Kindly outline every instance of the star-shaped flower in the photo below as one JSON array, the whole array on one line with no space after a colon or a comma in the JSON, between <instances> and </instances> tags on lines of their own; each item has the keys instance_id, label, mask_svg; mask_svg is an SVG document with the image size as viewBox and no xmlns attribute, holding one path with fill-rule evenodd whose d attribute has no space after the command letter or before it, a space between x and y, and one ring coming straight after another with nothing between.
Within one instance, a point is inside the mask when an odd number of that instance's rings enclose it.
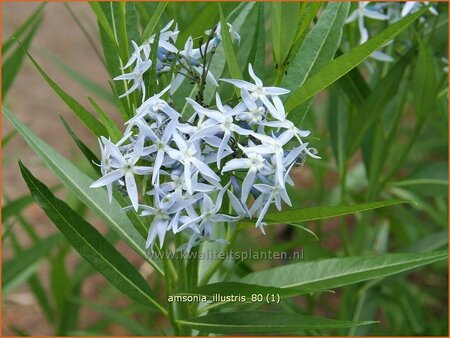
<instances>
[{"instance_id":1,"label":"star-shaped flower","mask_svg":"<svg viewBox=\"0 0 450 338\"><path fill-rule=\"evenodd\" d=\"M248 65L248 70L251 77L254 81L254 84L243 80L233 79L222 79L220 80L232 84L238 88L248 90L246 91L250 92L253 98L258 99L264 104L269 111L273 117L281 121L285 121L285 116L284 109L280 111L271 103L267 96L271 96L272 98L277 97L281 95L289 93L290 91L286 89L278 87L264 87L264 86L260 78L257 77L254 72L251 64Z\"/></svg>"},{"instance_id":2,"label":"star-shaped flower","mask_svg":"<svg viewBox=\"0 0 450 338\"><path fill-rule=\"evenodd\" d=\"M129 197L135 210L138 210L138 192L134 175L144 175L152 172L154 168L145 166L136 166L136 162L140 159L143 148L144 139L140 138L135 142L132 153L128 156L124 157L116 145L104 138L103 141L107 150L110 154L112 158L110 165L113 170L91 184L90 188L96 188L110 184L124 177L127 191Z\"/></svg>"}]
</instances>

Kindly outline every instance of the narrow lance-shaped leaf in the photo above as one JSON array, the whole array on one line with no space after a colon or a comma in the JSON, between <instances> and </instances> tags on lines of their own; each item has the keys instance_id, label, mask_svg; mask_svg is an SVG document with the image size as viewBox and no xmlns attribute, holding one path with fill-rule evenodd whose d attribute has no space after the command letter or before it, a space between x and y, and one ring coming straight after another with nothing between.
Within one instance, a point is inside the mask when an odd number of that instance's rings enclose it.
<instances>
[{"instance_id":1,"label":"narrow lance-shaped leaf","mask_svg":"<svg viewBox=\"0 0 450 338\"><path fill-rule=\"evenodd\" d=\"M105 276L112 284L131 298L144 304L158 308L162 313L166 314L166 310L156 301L153 292L144 279L130 262L117 251L94 227L81 217L63 201L56 198L46 186L32 175L28 169L19 161L21 173L36 202L44 211L70 243L79 253L84 258L99 272Z\"/></svg>"},{"instance_id":2,"label":"narrow lance-shaped leaf","mask_svg":"<svg viewBox=\"0 0 450 338\"><path fill-rule=\"evenodd\" d=\"M88 97L89 100L94 109L97 113L104 126L112 140L114 143L119 141L123 136L123 135L116 124L115 123L100 107L96 102L95 100L90 97ZM104 135L105 137L108 135Z\"/></svg>"},{"instance_id":3,"label":"narrow lance-shaped leaf","mask_svg":"<svg viewBox=\"0 0 450 338\"><path fill-rule=\"evenodd\" d=\"M227 23L223 13L222 7L219 2L220 21L221 25L221 33L223 40L222 42L224 46L225 54L231 76L235 79L243 79L242 75L233 46Z\"/></svg>"},{"instance_id":4,"label":"narrow lance-shaped leaf","mask_svg":"<svg viewBox=\"0 0 450 338\"><path fill-rule=\"evenodd\" d=\"M262 81L264 81L264 77L265 55L265 30L264 23L265 25L264 3L259 3L257 9L258 11L257 16L257 20L255 34L252 49L249 59L253 61L252 63L255 73L259 75Z\"/></svg>"},{"instance_id":5,"label":"narrow lance-shaped leaf","mask_svg":"<svg viewBox=\"0 0 450 338\"><path fill-rule=\"evenodd\" d=\"M213 296L219 294L222 296L230 296L239 294L243 296L250 296L254 294L260 293L265 295L269 293L274 294L279 294L282 296L292 296L298 294L297 290L282 288L270 287L253 284L249 284L237 282L219 282L205 285L194 288L194 289L181 292L178 294L185 295L199 295Z\"/></svg>"},{"instance_id":6,"label":"narrow lance-shaped leaf","mask_svg":"<svg viewBox=\"0 0 450 338\"><path fill-rule=\"evenodd\" d=\"M106 131L104 127L98 120L94 118L92 114L88 111L77 101L71 96L61 89L45 72L28 52L26 53L35 67L52 88L58 95L66 104L79 118L92 132L92 133L98 137L105 135Z\"/></svg>"},{"instance_id":7,"label":"narrow lance-shaped leaf","mask_svg":"<svg viewBox=\"0 0 450 338\"><path fill-rule=\"evenodd\" d=\"M20 26L9 38L5 39L5 41L2 45L2 55L4 56L7 52L12 46L15 42L15 38L17 40L21 39L21 36L27 31L29 27L33 25L36 20L42 18L41 14L46 4L47 3L42 3L42 4L38 6L36 10L28 17L26 21L21 24Z\"/></svg>"},{"instance_id":8,"label":"narrow lance-shaped leaf","mask_svg":"<svg viewBox=\"0 0 450 338\"><path fill-rule=\"evenodd\" d=\"M73 194L77 196L84 204L98 215L108 225L140 255L145 258L146 257L144 237L137 231L125 213L121 212L121 205L114 199L109 204L107 193L105 189L91 189L90 186L94 180L87 176L69 161L62 156L19 121L15 117L7 108L3 107L3 113L11 123L19 132L29 145L44 162L47 166ZM159 272L163 273L160 264L148 258L149 263Z\"/></svg>"},{"instance_id":9,"label":"narrow lance-shaped leaf","mask_svg":"<svg viewBox=\"0 0 450 338\"><path fill-rule=\"evenodd\" d=\"M437 84L436 83L436 79L433 56L428 46L425 45L421 38L417 36L419 48L419 53L416 66L414 72L413 79L414 101L415 107L419 121L424 120L431 112L435 103L436 91Z\"/></svg>"},{"instance_id":10,"label":"narrow lance-shaped leaf","mask_svg":"<svg viewBox=\"0 0 450 338\"><path fill-rule=\"evenodd\" d=\"M119 54L122 39L119 30L120 27L118 15L118 2L104 2L99 3L92 7L96 14L99 24L99 33L107 68L111 78L127 73L123 67L126 61L122 59L126 56ZM138 41L137 20L135 8L132 3L127 3L126 15L131 16L129 22L126 23L126 28L130 33L129 40ZM125 109L126 113L125 120L134 115L134 92L133 94L120 98L121 106ZM125 80L121 81L114 81L114 88L113 93L118 96L126 92L132 86Z\"/></svg>"},{"instance_id":11,"label":"narrow lance-shaped leaf","mask_svg":"<svg viewBox=\"0 0 450 338\"><path fill-rule=\"evenodd\" d=\"M264 221L270 224L281 224L285 223L289 224L336 217L342 216L358 212L366 211L375 209L410 202L403 200L390 200L384 201L372 202L350 206L348 205L343 205L323 207L317 207L298 209L293 209L280 212L275 212L267 213ZM254 225L255 222L247 219L239 222L242 226L247 226Z\"/></svg>"},{"instance_id":12,"label":"narrow lance-shaped leaf","mask_svg":"<svg viewBox=\"0 0 450 338\"><path fill-rule=\"evenodd\" d=\"M13 130L7 134L2 138L1 143L1 144L4 149L14 138L17 134L17 131L15 130Z\"/></svg>"},{"instance_id":13,"label":"narrow lance-shaped leaf","mask_svg":"<svg viewBox=\"0 0 450 338\"><path fill-rule=\"evenodd\" d=\"M206 3L202 8L197 11L192 12L194 16L189 21L188 25L178 33L177 41L185 42L189 36L198 36L203 35L205 31L212 28L217 24L218 20L219 14L217 10L217 5L214 3ZM227 6L226 2L221 4L223 7Z\"/></svg>"},{"instance_id":14,"label":"narrow lance-shaped leaf","mask_svg":"<svg viewBox=\"0 0 450 338\"><path fill-rule=\"evenodd\" d=\"M115 35L109 22L108 21L107 17L102 8L100 3L93 2L89 2L89 4L91 8L95 14L100 25L106 33L109 39L113 44L116 48L118 50L117 40Z\"/></svg>"},{"instance_id":15,"label":"narrow lance-shaped leaf","mask_svg":"<svg viewBox=\"0 0 450 338\"><path fill-rule=\"evenodd\" d=\"M448 259L448 251L439 251L434 252L403 254L398 253L379 256L368 256L337 258L296 263L252 273L242 278L239 282L256 284L264 286L284 288L294 288L300 290L304 288L308 290L326 290L377 278L380 278L406 271L441 260Z\"/></svg>"},{"instance_id":16,"label":"narrow lance-shaped leaf","mask_svg":"<svg viewBox=\"0 0 450 338\"><path fill-rule=\"evenodd\" d=\"M28 34L24 38L23 42L2 64L2 96L5 97L19 71L24 59L26 50L28 50L30 46L35 33L37 32L39 26L42 21L40 17L39 17L36 22L32 25Z\"/></svg>"},{"instance_id":17,"label":"narrow lance-shaped leaf","mask_svg":"<svg viewBox=\"0 0 450 338\"><path fill-rule=\"evenodd\" d=\"M306 34L308 29L316 16L323 4L323 2L319 1L315 1L313 2L303 2L301 9L300 7L299 26L298 31L295 40L293 48L290 52L294 52L292 55L296 55L295 48L299 48Z\"/></svg>"},{"instance_id":18,"label":"narrow lance-shaped leaf","mask_svg":"<svg viewBox=\"0 0 450 338\"><path fill-rule=\"evenodd\" d=\"M424 12L428 10L428 6L408 16L389 26L384 30L363 44L354 48L347 53L333 60L310 78L300 87L293 91L285 103L286 111L291 111L323 89L327 87L347 73L352 69L357 66L368 57L376 50L381 47L394 38L408 27L413 22L421 16Z\"/></svg>"},{"instance_id":19,"label":"narrow lance-shaped leaf","mask_svg":"<svg viewBox=\"0 0 450 338\"><path fill-rule=\"evenodd\" d=\"M292 90L302 86L305 80L320 69L333 58L340 43L343 25L348 14L350 3L330 2L320 16L318 21L311 31L307 35L304 41L296 55L291 57L290 65L287 69L287 75L283 78L282 87Z\"/></svg>"},{"instance_id":20,"label":"narrow lance-shaped leaf","mask_svg":"<svg viewBox=\"0 0 450 338\"><path fill-rule=\"evenodd\" d=\"M42 49L43 55L51 61L59 68L63 71L73 80L81 85L86 89L90 91L97 96L102 99L110 103L114 103L114 96L106 89L97 83L93 81L84 75L80 72L74 69L67 64L60 58L56 55L52 53L48 50Z\"/></svg>"},{"instance_id":21,"label":"narrow lance-shaped leaf","mask_svg":"<svg viewBox=\"0 0 450 338\"><path fill-rule=\"evenodd\" d=\"M251 334L260 333L266 334L271 333L294 332L310 330L319 330L345 328L376 323L372 321L343 321L309 316L305 316L292 313L274 312L260 312L246 311L245 313L239 312L215 313L196 318L184 320L178 320L178 323L185 325L202 332L228 334L243 333L247 333Z\"/></svg>"},{"instance_id":22,"label":"narrow lance-shaped leaf","mask_svg":"<svg viewBox=\"0 0 450 338\"><path fill-rule=\"evenodd\" d=\"M396 63L389 72L375 87L367 98L361 105L356 116L350 121L350 129L349 134L353 136L349 138L347 146L348 152L347 156L351 157L360 145L368 129L372 127L375 121L384 115L380 114L387 105L396 95L407 66L412 54L407 52L407 55Z\"/></svg>"},{"instance_id":23,"label":"narrow lance-shaped leaf","mask_svg":"<svg viewBox=\"0 0 450 338\"><path fill-rule=\"evenodd\" d=\"M167 2L159 2L157 6L146 26L144 30L140 39L141 44L145 42L152 35L156 28L167 4Z\"/></svg>"},{"instance_id":24,"label":"narrow lance-shaped leaf","mask_svg":"<svg viewBox=\"0 0 450 338\"><path fill-rule=\"evenodd\" d=\"M270 4L272 38L274 58L280 67L287 57L290 49L293 43L297 33L299 21L299 8L300 4L297 2L274 2Z\"/></svg>"},{"instance_id":25,"label":"narrow lance-shaped leaf","mask_svg":"<svg viewBox=\"0 0 450 338\"><path fill-rule=\"evenodd\" d=\"M63 116L60 115L61 122L68 133L85 157L86 159L94 170L98 175L101 175L100 162L97 156L91 151L89 147L84 144L78 137L63 117Z\"/></svg>"},{"instance_id":26,"label":"narrow lance-shaped leaf","mask_svg":"<svg viewBox=\"0 0 450 338\"><path fill-rule=\"evenodd\" d=\"M227 22L229 22L238 33L245 24L246 20L250 14L255 5L255 2L251 2L247 3L242 3L231 13L227 17ZM223 76L226 64L225 55L224 45L221 43L216 50L209 69L215 77L217 79ZM204 96L205 100L204 99L205 104L210 104L213 99L216 88L212 86L206 86L206 88Z\"/></svg>"}]
</instances>

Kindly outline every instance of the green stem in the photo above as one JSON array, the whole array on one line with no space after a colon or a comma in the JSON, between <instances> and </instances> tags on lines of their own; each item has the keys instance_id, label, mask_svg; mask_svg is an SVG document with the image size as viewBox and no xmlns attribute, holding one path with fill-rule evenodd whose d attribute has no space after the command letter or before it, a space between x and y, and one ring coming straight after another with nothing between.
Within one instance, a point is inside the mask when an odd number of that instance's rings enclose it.
<instances>
[{"instance_id":1,"label":"green stem","mask_svg":"<svg viewBox=\"0 0 450 338\"><path fill-rule=\"evenodd\" d=\"M168 263L169 261L167 253L168 253L166 248L165 254L166 253L162 259L164 271L165 286L166 294L166 299L167 299L174 294L173 281L171 278L170 268ZM174 303L170 302L168 304L168 317L176 335L180 335L179 327L176 321L174 310Z\"/></svg>"},{"instance_id":2,"label":"green stem","mask_svg":"<svg viewBox=\"0 0 450 338\"><path fill-rule=\"evenodd\" d=\"M219 269L226 257L226 255L219 255L219 259L216 260L210 265L208 269L200 280L199 285L204 285L208 283L208 282L217 270ZM238 229L235 229L235 231L231 233L233 234L226 236L228 237L227 239L229 243L225 246L223 251L226 252L231 246L234 242L236 238L238 233Z\"/></svg>"},{"instance_id":3,"label":"green stem","mask_svg":"<svg viewBox=\"0 0 450 338\"><path fill-rule=\"evenodd\" d=\"M356 321L360 318L363 307L366 297L366 290L358 295L358 298L355 311L353 316L352 320ZM353 336L355 335L356 327L353 327L349 329L349 333L348 334L349 336Z\"/></svg>"},{"instance_id":4,"label":"green stem","mask_svg":"<svg viewBox=\"0 0 450 338\"><path fill-rule=\"evenodd\" d=\"M178 292L186 291L188 287L187 284L186 271L185 260L181 254L177 257L175 257L176 265L178 274L177 287ZM188 304L183 302L177 303L178 313L178 319L185 319L189 318L189 311ZM191 335L190 329L185 326L180 326L180 335L184 336ZM176 247L179 247L182 243L183 239L182 238L182 233L177 233L175 239Z\"/></svg>"}]
</instances>

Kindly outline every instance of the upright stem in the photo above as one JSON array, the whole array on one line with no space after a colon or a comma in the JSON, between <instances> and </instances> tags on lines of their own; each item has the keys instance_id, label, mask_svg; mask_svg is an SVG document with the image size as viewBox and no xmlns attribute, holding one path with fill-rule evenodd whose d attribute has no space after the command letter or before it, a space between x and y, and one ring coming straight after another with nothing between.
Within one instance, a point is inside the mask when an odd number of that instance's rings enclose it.
<instances>
[{"instance_id":1,"label":"upright stem","mask_svg":"<svg viewBox=\"0 0 450 338\"><path fill-rule=\"evenodd\" d=\"M166 296L167 301L169 298L169 296L173 296L174 292L173 283L173 281L171 277L172 275L170 271L169 258L167 254L168 253L166 247L165 250L166 255L163 255L162 258L164 273ZM180 334L179 327L176 321L174 310L174 303L172 302L168 302L168 314L169 320L171 324L174 329L175 335L179 335Z\"/></svg>"},{"instance_id":2,"label":"upright stem","mask_svg":"<svg viewBox=\"0 0 450 338\"><path fill-rule=\"evenodd\" d=\"M179 257L175 257L176 263L177 273L178 277L176 291L180 292L181 291L186 291L187 289L186 267L184 263L184 259L180 253ZM189 313L188 304L183 302L177 303L178 313L178 319L186 319L189 317ZM191 335L190 329L185 326L180 326L180 335ZM176 248L182 244L182 240L181 233L177 233L175 237Z\"/></svg>"},{"instance_id":3,"label":"upright stem","mask_svg":"<svg viewBox=\"0 0 450 338\"><path fill-rule=\"evenodd\" d=\"M220 255L219 258L214 261L210 266L203 276L198 284L201 285L207 284L210 279L214 274L220 267L225 259L225 256L226 255ZM232 245L236 238L238 233L238 229L235 229L235 230L230 237L226 239L230 242L224 247L224 252L226 252L230 247ZM223 256L224 258L220 258Z\"/></svg>"}]
</instances>

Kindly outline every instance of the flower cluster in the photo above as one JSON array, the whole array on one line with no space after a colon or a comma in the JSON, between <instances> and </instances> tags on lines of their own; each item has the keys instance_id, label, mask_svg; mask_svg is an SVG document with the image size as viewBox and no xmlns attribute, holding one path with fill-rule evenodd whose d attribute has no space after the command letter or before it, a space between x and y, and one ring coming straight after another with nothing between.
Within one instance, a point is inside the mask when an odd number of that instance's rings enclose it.
<instances>
[{"instance_id":1,"label":"flower cluster","mask_svg":"<svg viewBox=\"0 0 450 338\"><path fill-rule=\"evenodd\" d=\"M218 84L211 72L209 72L205 63L207 54L212 54L222 40L220 23L215 28L205 32L207 36L206 42L198 48L193 48L194 42L191 36L186 41L183 50L179 51L175 46L179 32L177 26L172 31L171 28L175 22L172 20L160 31L159 38L157 42L157 56L155 69L157 74L168 72L174 67L177 74L171 83L171 93L175 92L181 84L184 78L189 78L195 81L205 73L208 82L217 87ZM133 70L129 73L125 73L114 78L114 80L124 80L128 82L133 81L132 86L124 93L119 97L121 98L126 96L138 89L142 92L142 103L146 98L146 86L144 82L144 74L152 67L151 51L155 44L156 35L154 33L149 39L139 46L132 40L134 51L126 64L122 68L122 72L134 65ZM228 24L230 35L233 40L240 41L240 37L230 24Z\"/></svg>"},{"instance_id":2,"label":"flower cluster","mask_svg":"<svg viewBox=\"0 0 450 338\"><path fill-rule=\"evenodd\" d=\"M232 79L220 79L234 86L239 95L233 106L224 103L219 94L216 94L216 106L208 108L189 98L185 98L193 111L191 117L185 118L162 97L170 94L171 86L144 101L136 111L136 115L126 122L124 137L115 144L102 136L100 144L102 152L101 164L102 177L92 184L93 188L106 186L111 200L113 186L117 186L129 196L132 205L124 210L138 210L141 216L152 216L149 230L146 247L151 248L157 240L162 247L167 231L186 234L188 241L182 247L187 251L204 240L224 242L213 237L213 227L222 222L232 223L246 217L256 219L256 225L264 233L264 217L272 204L281 209L282 201L291 206L286 186L294 184L289 175L293 167L304 162L307 156L318 158L316 149L310 148L304 140L310 132L300 129L287 119L281 96L290 91L277 87L265 87L249 63L248 72L254 82ZM144 47L138 47L128 63L144 64L149 61L141 59L142 54L149 55ZM168 43L159 47L170 52L175 32L170 32L167 26L161 34L167 33L161 41ZM201 67L193 63L192 40L188 38L182 57L191 61L190 66ZM215 39L220 42L220 30L215 29ZM230 32L238 36L230 26Z\"/></svg>"}]
</instances>

